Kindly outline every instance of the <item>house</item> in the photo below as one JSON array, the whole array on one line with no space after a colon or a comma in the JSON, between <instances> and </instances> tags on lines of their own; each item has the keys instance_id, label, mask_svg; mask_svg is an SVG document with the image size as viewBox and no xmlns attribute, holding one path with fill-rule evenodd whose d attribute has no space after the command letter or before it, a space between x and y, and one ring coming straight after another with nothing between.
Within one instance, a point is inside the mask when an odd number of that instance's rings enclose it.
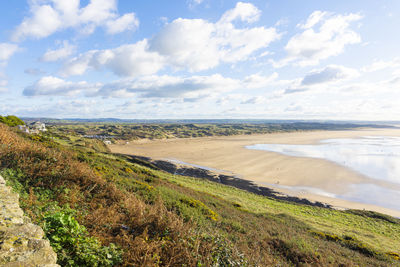
<instances>
[{"instance_id":1,"label":"house","mask_svg":"<svg viewBox=\"0 0 400 267\"><path fill-rule=\"evenodd\" d=\"M19 130L25 133L29 134L30 132L29 127L28 127L25 125L18 125Z\"/></svg>"},{"instance_id":2,"label":"house","mask_svg":"<svg viewBox=\"0 0 400 267\"><path fill-rule=\"evenodd\" d=\"M24 125L19 125L18 128L21 131L28 134L40 134L38 133L47 131L45 124L40 122L36 122L29 125L30 126Z\"/></svg>"},{"instance_id":3,"label":"house","mask_svg":"<svg viewBox=\"0 0 400 267\"><path fill-rule=\"evenodd\" d=\"M35 122L30 125L32 129L39 131L43 131L43 132L47 131L45 124L38 121L36 122Z\"/></svg>"}]
</instances>

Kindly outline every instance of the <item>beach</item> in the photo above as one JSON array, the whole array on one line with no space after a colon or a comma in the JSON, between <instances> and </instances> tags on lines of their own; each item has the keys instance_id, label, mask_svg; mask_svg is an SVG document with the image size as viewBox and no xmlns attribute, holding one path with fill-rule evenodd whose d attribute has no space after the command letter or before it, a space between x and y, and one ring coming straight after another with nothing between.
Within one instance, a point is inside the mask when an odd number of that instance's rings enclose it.
<instances>
[{"instance_id":1,"label":"beach","mask_svg":"<svg viewBox=\"0 0 400 267\"><path fill-rule=\"evenodd\" d=\"M385 208L379 206L335 198L334 195L344 193L350 185L359 184L375 184L382 187L400 190L400 184L370 178L333 162L322 159L288 156L274 152L246 149L245 146L260 144L314 144L321 140L336 138L353 138L365 136L400 136L400 129L377 129L366 129L342 131L311 131L276 133L257 135L249 135L178 139L148 140L131 141L128 145L124 142L108 145L112 152L126 154L149 157L153 159L174 160L211 168L223 173L236 176L289 195L308 199L312 201L319 201L340 209L363 209L376 211L400 217L400 211ZM315 193L306 190L293 190L293 188L314 188L320 191Z\"/></svg>"}]
</instances>

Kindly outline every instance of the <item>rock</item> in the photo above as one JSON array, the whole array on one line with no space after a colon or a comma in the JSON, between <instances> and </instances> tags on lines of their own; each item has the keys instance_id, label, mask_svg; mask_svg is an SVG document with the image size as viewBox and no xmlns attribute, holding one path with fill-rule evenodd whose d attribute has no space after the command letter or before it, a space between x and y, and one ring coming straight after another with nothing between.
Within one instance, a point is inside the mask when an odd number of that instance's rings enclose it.
<instances>
[{"instance_id":1,"label":"rock","mask_svg":"<svg viewBox=\"0 0 400 267\"><path fill-rule=\"evenodd\" d=\"M0 176L0 266L9 267L59 267L57 263L57 256L50 245L49 241L44 239L44 233L40 226L32 224L30 219L24 215L23 211L19 206L19 197L17 193L12 192L11 188L6 186L4 178Z\"/></svg>"}]
</instances>

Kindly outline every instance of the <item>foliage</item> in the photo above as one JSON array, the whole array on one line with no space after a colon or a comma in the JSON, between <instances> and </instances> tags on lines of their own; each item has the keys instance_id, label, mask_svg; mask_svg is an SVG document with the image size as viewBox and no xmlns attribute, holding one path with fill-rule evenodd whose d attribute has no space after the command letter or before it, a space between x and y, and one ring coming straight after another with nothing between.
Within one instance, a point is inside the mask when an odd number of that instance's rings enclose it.
<instances>
[{"instance_id":1,"label":"foliage","mask_svg":"<svg viewBox=\"0 0 400 267\"><path fill-rule=\"evenodd\" d=\"M18 169L15 170L11 169L3 169L0 173L2 175L6 177L7 177L6 184L8 186L12 187L14 191L20 194L20 197L25 198L28 196L28 192L26 192L26 190L27 186L23 184L26 180L24 174Z\"/></svg>"},{"instance_id":2,"label":"foliage","mask_svg":"<svg viewBox=\"0 0 400 267\"><path fill-rule=\"evenodd\" d=\"M0 123L3 123L7 125L12 127L20 125L25 125L25 122L20 119L17 117L13 115L9 115L4 117L2 116L0 116Z\"/></svg>"},{"instance_id":3,"label":"foliage","mask_svg":"<svg viewBox=\"0 0 400 267\"><path fill-rule=\"evenodd\" d=\"M113 266L121 262L121 251L113 244L106 246L102 246L100 242L95 238L90 236L84 226L80 225L72 215L64 212L57 212L44 217L44 230L46 233L46 237L50 240L51 244L58 256L58 263L63 266Z\"/></svg>"},{"instance_id":4,"label":"foliage","mask_svg":"<svg viewBox=\"0 0 400 267\"><path fill-rule=\"evenodd\" d=\"M359 252L367 256L374 257L384 257L384 255L358 240L354 237L347 235L340 237L336 235L327 233L319 232L313 232L314 235L318 238L327 239L325 240L336 242L343 246L347 247L351 249Z\"/></svg>"},{"instance_id":5,"label":"foliage","mask_svg":"<svg viewBox=\"0 0 400 267\"><path fill-rule=\"evenodd\" d=\"M76 261L75 265L96 264L91 256L96 255L99 265L106 265L107 253L117 262L119 250L110 244L115 244L122 249L122 266L308 266L390 266L395 264L400 242L400 224L389 218L384 219L373 216L362 216L353 213L300 205L271 199L213 182L165 173L144 162L119 155L114 155L100 148L101 143L59 132L55 134L51 129L45 134L49 138L39 138L32 140L0 124L0 167L5 178L20 194L21 205L26 213L36 223L43 225L52 245L56 247L63 244L63 248L58 252L60 258ZM314 232L332 232L332 236L339 236L347 244L325 238L315 238ZM377 253L368 254L368 249ZM73 238L80 242L72 242Z\"/></svg>"},{"instance_id":6,"label":"foliage","mask_svg":"<svg viewBox=\"0 0 400 267\"><path fill-rule=\"evenodd\" d=\"M285 123L255 123L251 124L245 123L201 123L197 124L191 123L150 123L146 124L140 123L129 123L113 124L107 123L103 124L97 123L63 123L53 124L52 129L57 135L67 134L79 138L83 136L89 137L93 140L97 139L124 140L153 139L184 138L215 136L243 135L268 133L275 132L304 131L313 130L336 129L334 130L361 127L361 125L353 124L335 124L319 123L287 122ZM94 145L101 153L104 148ZM97 140L103 144L100 140Z\"/></svg>"}]
</instances>

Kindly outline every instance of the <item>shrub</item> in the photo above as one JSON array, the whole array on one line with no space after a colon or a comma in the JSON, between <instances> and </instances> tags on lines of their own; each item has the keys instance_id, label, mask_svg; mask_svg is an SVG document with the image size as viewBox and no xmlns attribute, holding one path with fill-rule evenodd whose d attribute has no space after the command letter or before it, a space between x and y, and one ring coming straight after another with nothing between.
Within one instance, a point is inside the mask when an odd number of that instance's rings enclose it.
<instances>
[{"instance_id":1,"label":"shrub","mask_svg":"<svg viewBox=\"0 0 400 267\"><path fill-rule=\"evenodd\" d=\"M11 115L4 117L0 116L0 122L12 127L20 125L25 125L25 122L18 118L18 117Z\"/></svg>"},{"instance_id":2,"label":"shrub","mask_svg":"<svg viewBox=\"0 0 400 267\"><path fill-rule=\"evenodd\" d=\"M79 224L72 215L65 212L57 212L46 216L45 219L44 230L46 234L58 256L58 263L64 266L113 266L121 262L122 251L113 244L106 246L102 246L100 242L94 237L90 237L85 227Z\"/></svg>"}]
</instances>

